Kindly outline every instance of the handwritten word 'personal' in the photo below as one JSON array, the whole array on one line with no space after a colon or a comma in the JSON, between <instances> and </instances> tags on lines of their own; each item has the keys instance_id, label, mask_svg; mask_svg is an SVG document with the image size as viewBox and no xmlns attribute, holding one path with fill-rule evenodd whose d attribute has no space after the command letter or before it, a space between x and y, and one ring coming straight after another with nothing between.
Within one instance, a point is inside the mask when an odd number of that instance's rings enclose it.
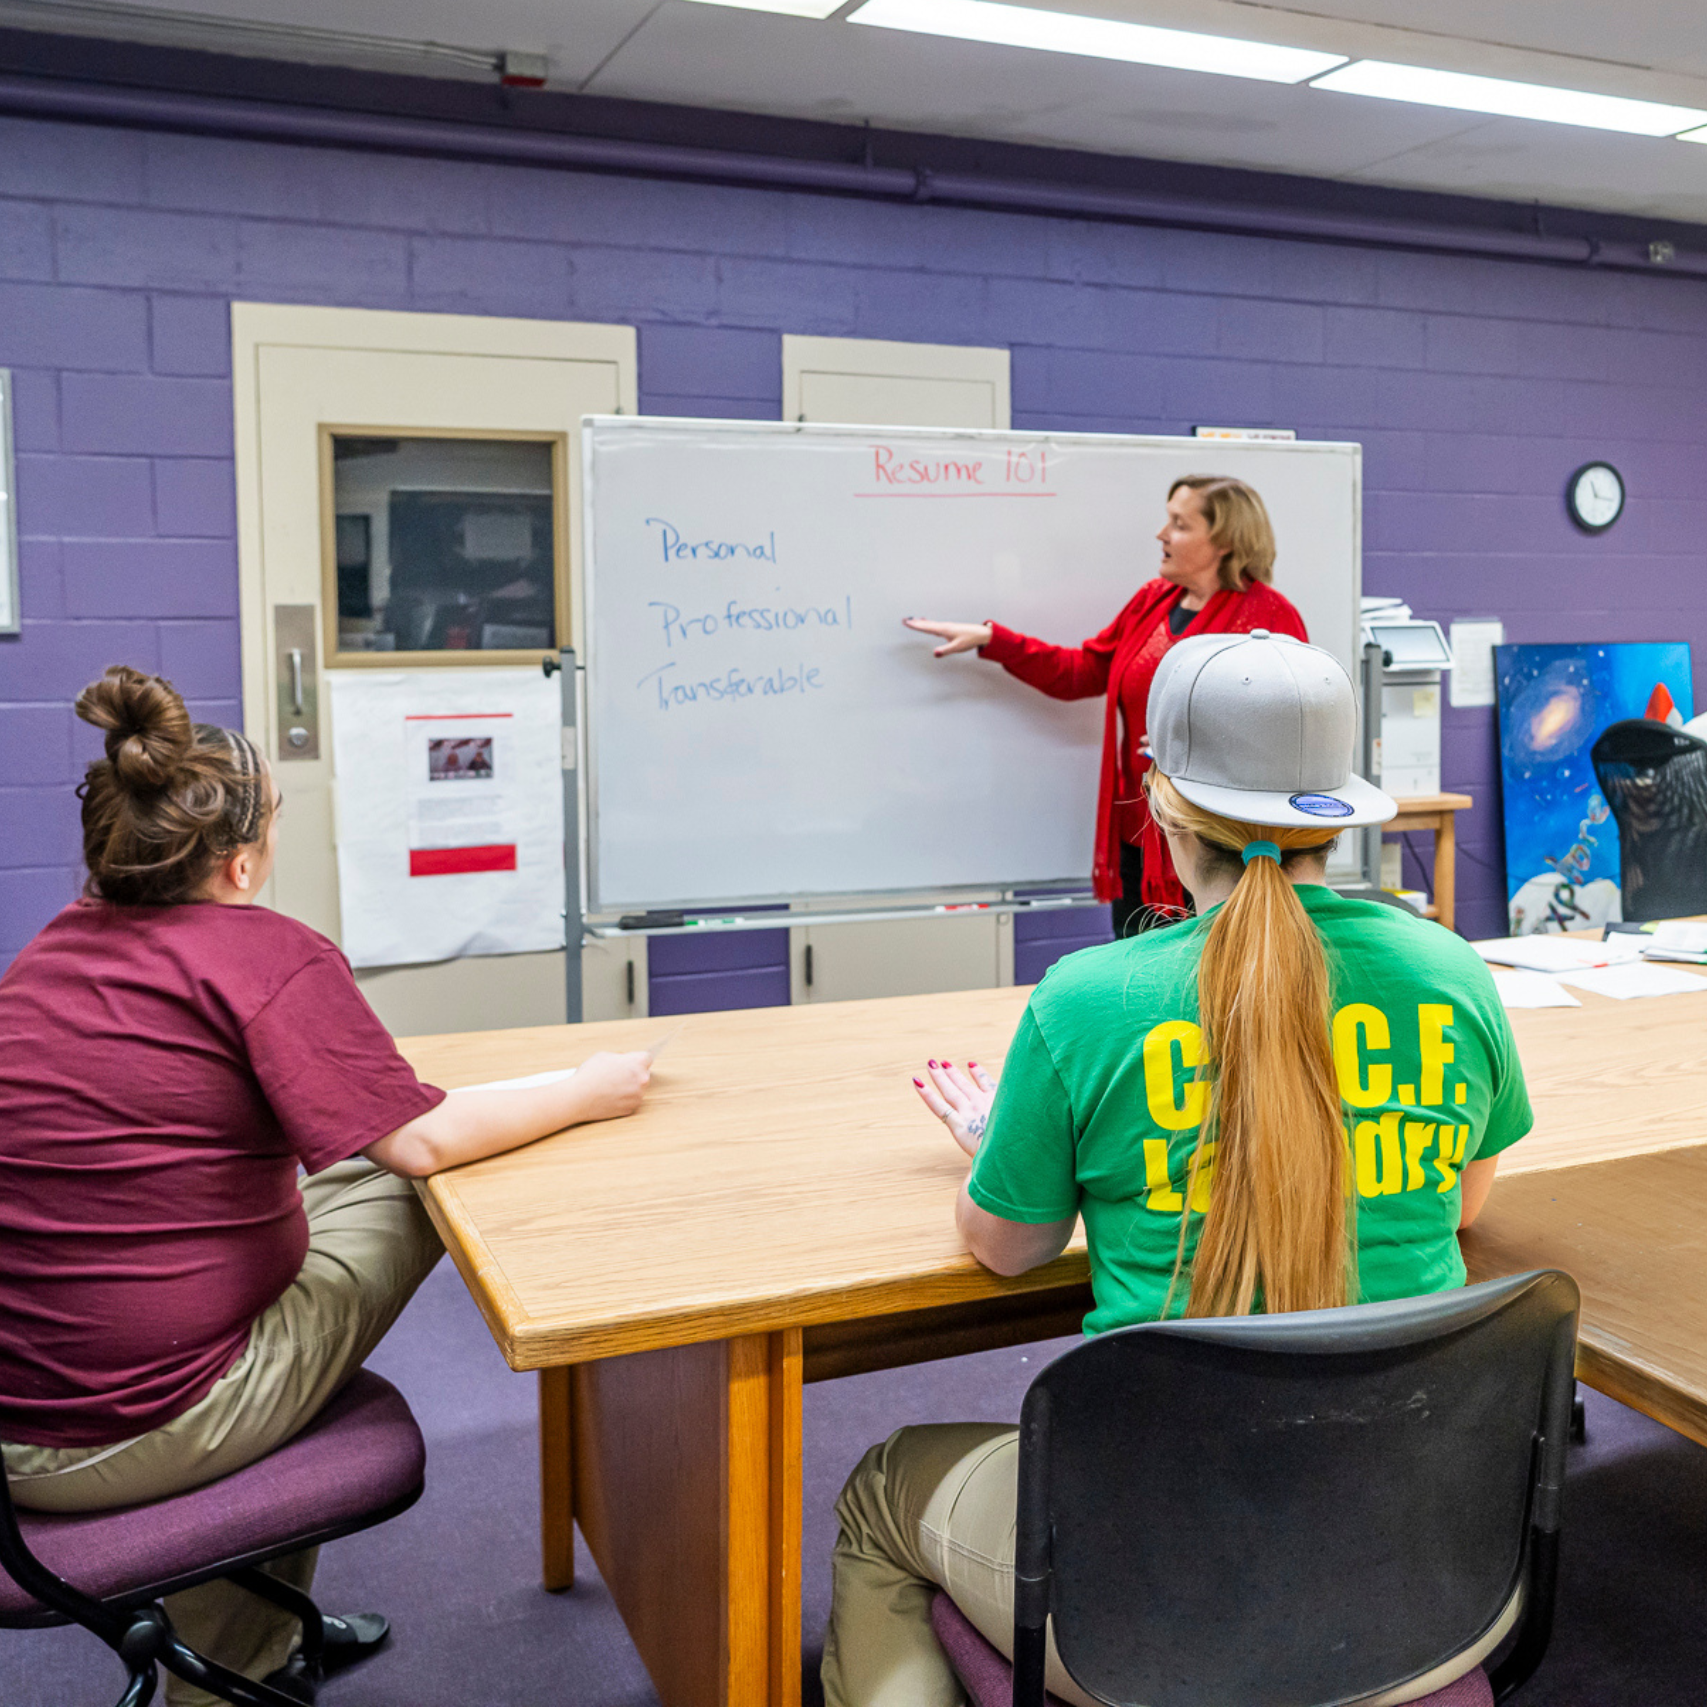
<instances>
[{"instance_id":1,"label":"handwritten word 'personal'","mask_svg":"<svg viewBox=\"0 0 1707 1707\"><path fill-rule=\"evenodd\" d=\"M718 676L693 682L677 678L666 680L666 676L678 667L670 662L640 678L636 689L644 689L649 682L654 686L660 711L697 704L804 694L824 688L819 667L781 667L765 675L751 677L735 666Z\"/></svg>"},{"instance_id":2,"label":"handwritten word 'personal'","mask_svg":"<svg viewBox=\"0 0 1707 1707\"><path fill-rule=\"evenodd\" d=\"M645 526L661 530L656 537L660 542L665 563L689 560L724 561L745 559L775 564L777 560L776 537L773 531L754 543L714 539L689 540L672 524L660 518L648 517Z\"/></svg>"},{"instance_id":3,"label":"handwritten word 'personal'","mask_svg":"<svg viewBox=\"0 0 1707 1707\"><path fill-rule=\"evenodd\" d=\"M810 627L848 629L852 626L851 595L839 606L745 606L731 598L721 613L711 612L685 616L679 606L665 601L648 601L648 607L660 611L663 634L668 648L694 637L709 638L723 629L735 632L784 633Z\"/></svg>"}]
</instances>

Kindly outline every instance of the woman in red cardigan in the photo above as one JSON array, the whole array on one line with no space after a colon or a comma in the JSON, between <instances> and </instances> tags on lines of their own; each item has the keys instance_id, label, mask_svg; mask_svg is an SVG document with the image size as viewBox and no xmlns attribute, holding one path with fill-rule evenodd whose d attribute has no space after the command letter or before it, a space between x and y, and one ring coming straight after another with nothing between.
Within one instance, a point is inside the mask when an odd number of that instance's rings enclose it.
<instances>
[{"instance_id":1,"label":"woman in red cardigan","mask_svg":"<svg viewBox=\"0 0 1707 1707\"><path fill-rule=\"evenodd\" d=\"M975 649L1021 680L1058 700L1107 695L1093 880L1097 898L1112 902L1114 931L1119 938L1183 916L1191 910L1161 834L1151 818L1141 788L1148 695L1158 664L1175 641L1187 635L1265 630L1309 640L1298 610L1270 585L1275 553L1272 525L1260 496L1239 479L1193 474L1177 480L1168 493L1166 522L1157 535L1161 545L1160 576L1143 585L1109 626L1077 648L1055 646L990 622L976 624L907 618L907 626L940 639L937 658Z\"/></svg>"}]
</instances>

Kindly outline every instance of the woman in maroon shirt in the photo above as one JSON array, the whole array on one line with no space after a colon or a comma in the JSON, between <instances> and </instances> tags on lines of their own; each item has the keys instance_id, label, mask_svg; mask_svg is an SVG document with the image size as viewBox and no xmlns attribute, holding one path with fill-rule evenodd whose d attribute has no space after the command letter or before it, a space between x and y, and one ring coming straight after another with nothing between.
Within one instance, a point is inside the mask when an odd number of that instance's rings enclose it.
<instances>
[{"instance_id":1,"label":"woman in maroon shirt","mask_svg":"<svg viewBox=\"0 0 1707 1707\"><path fill-rule=\"evenodd\" d=\"M1307 641L1306 627L1296 608L1270 585L1275 554L1272 526L1259 494L1238 479L1195 474L1176 481L1168 493L1166 522L1157 535L1162 547L1159 577L1143 585L1109 626L1077 648L1052 645L991 622L973 623L907 619L907 626L943 640L936 657L973 650L1054 699L1107 697L1092 887L1098 898L1112 903L1117 938L1184 915L1191 906L1143 797L1141 778L1150 761L1142 751L1150 686L1162 656L1184 635L1265 630Z\"/></svg>"},{"instance_id":2,"label":"woman in maroon shirt","mask_svg":"<svg viewBox=\"0 0 1707 1707\"><path fill-rule=\"evenodd\" d=\"M264 761L241 733L192 723L170 684L121 666L79 696L78 715L106 732L106 756L90 765L81 791L87 893L44 928L0 981L0 1443L18 1504L67 1513L149 1502L211 1482L263 1457L304 1428L357 1369L443 1252L409 1179L509 1149L580 1122L632 1113L648 1083L648 1055L593 1055L567 1079L536 1088L446 1093L419 1081L363 998L338 948L303 924L254 904L272 866L280 799ZM192 1649L308 1703L317 1681L291 1651L296 1621L233 1585L219 1580L165 1601L175 1628ZM328 1655L355 1659L384 1639L385 1621L369 1614L328 1621ZM271 1573L305 1590L315 1566L312 1551L273 1562ZM203 1707L215 1698L170 1678L168 1707Z\"/></svg>"}]
</instances>

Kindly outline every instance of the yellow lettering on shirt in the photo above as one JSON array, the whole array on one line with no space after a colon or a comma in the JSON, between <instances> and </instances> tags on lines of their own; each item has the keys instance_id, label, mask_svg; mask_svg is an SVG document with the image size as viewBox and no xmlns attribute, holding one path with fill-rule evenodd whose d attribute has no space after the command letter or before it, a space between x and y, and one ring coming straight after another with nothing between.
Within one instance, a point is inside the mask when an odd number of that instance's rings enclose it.
<instances>
[{"instance_id":1,"label":"yellow lettering on shirt","mask_svg":"<svg viewBox=\"0 0 1707 1707\"><path fill-rule=\"evenodd\" d=\"M1169 1021L1157 1025L1144 1037L1143 1052L1147 1105L1153 1121L1167 1131L1189 1130L1201 1126L1207 1106L1209 1086L1191 1075L1208 1060L1200 1027L1188 1021ZM1175 1045L1179 1050L1180 1068L1175 1066ZM1181 1084L1180 1070L1188 1075Z\"/></svg>"},{"instance_id":2,"label":"yellow lettering on shirt","mask_svg":"<svg viewBox=\"0 0 1707 1707\"><path fill-rule=\"evenodd\" d=\"M1165 1139L1146 1138L1142 1143L1147 1185L1146 1207L1151 1210L1176 1213L1184 1207L1184 1196L1172 1187L1169 1172L1169 1146Z\"/></svg>"},{"instance_id":3,"label":"yellow lettering on shirt","mask_svg":"<svg viewBox=\"0 0 1707 1707\"><path fill-rule=\"evenodd\" d=\"M1375 1107L1389 1100L1392 1089L1392 1066L1368 1061L1365 1053L1390 1048L1390 1029L1387 1015L1369 1004L1350 1004L1336 1012L1332 1026L1333 1051L1341 1096L1352 1107Z\"/></svg>"},{"instance_id":4,"label":"yellow lettering on shirt","mask_svg":"<svg viewBox=\"0 0 1707 1707\"><path fill-rule=\"evenodd\" d=\"M1403 1172L1400 1131L1401 1115L1396 1111L1385 1114L1379 1122L1363 1121L1357 1123L1354 1136L1358 1191L1364 1197L1398 1193L1403 1187Z\"/></svg>"},{"instance_id":5,"label":"yellow lettering on shirt","mask_svg":"<svg viewBox=\"0 0 1707 1707\"><path fill-rule=\"evenodd\" d=\"M1397 1090L1397 1099L1403 1107L1415 1107L1417 1103L1416 1088L1413 1084L1401 1084Z\"/></svg>"},{"instance_id":6,"label":"yellow lettering on shirt","mask_svg":"<svg viewBox=\"0 0 1707 1707\"><path fill-rule=\"evenodd\" d=\"M1422 1162L1423 1153L1435 1135L1436 1129L1434 1123L1406 1122L1404 1126L1404 1148L1406 1167L1406 1178L1405 1187L1407 1191L1421 1189L1426 1182Z\"/></svg>"},{"instance_id":7,"label":"yellow lettering on shirt","mask_svg":"<svg viewBox=\"0 0 1707 1707\"><path fill-rule=\"evenodd\" d=\"M1201 1158L1191 1185L1191 1208L1194 1213L1207 1214L1210 1207L1217 1145L1213 1140L1204 1144L1201 1149Z\"/></svg>"},{"instance_id":8,"label":"yellow lettering on shirt","mask_svg":"<svg viewBox=\"0 0 1707 1707\"><path fill-rule=\"evenodd\" d=\"M1461 1081L1454 1086L1454 1102L1458 1105L1466 1105L1468 1098L1468 1084Z\"/></svg>"},{"instance_id":9,"label":"yellow lettering on shirt","mask_svg":"<svg viewBox=\"0 0 1707 1707\"><path fill-rule=\"evenodd\" d=\"M1457 1182L1457 1171L1462 1165L1470 1129L1469 1125L1461 1125L1456 1128L1443 1124L1438 1128L1439 1144L1435 1162L1442 1183L1436 1189L1441 1195L1449 1192Z\"/></svg>"},{"instance_id":10,"label":"yellow lettering on shirt","mask_svg":"<svg viewBox=\"0 0 1707 1707\"><path fill-rule=\"evenodd\" d=\"M1418 1004L1419 1051L1422 1064L1421 1085L1421 1103L1429 1108L1440 1104L1444 1096L1444 1068L1454 1061L1454 1046L1443 1039L1443 1033L1453 1025L1453 1008L1446 1004Z\"/></svg>"}]
</instances>

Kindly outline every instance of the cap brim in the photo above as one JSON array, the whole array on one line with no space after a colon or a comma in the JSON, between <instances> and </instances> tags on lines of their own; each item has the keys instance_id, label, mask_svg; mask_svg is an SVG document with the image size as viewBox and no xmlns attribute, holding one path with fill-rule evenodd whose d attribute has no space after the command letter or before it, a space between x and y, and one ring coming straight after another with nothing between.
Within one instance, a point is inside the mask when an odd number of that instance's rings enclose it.
<instances>
[{"instance_id":1,"label":"cap brim","mask_svg":"<svg viewBox=\"0 0 1707 1707\"><path fill-rule=\"evenodd\" d=\"M1277 826L1335 830L1385 823L1398 813L1397 801L1364 779L1352 774L1343 785L1331 790L1302 791L1292 794L1260 790L1245 790L1170 777L1173 787L1187 800L1215 814L1240 821ZM1307 810L1293 804L1297 800L1337 802L1350 809L1342 813L1324 809Z\"/></svg>"}]
</instances>

